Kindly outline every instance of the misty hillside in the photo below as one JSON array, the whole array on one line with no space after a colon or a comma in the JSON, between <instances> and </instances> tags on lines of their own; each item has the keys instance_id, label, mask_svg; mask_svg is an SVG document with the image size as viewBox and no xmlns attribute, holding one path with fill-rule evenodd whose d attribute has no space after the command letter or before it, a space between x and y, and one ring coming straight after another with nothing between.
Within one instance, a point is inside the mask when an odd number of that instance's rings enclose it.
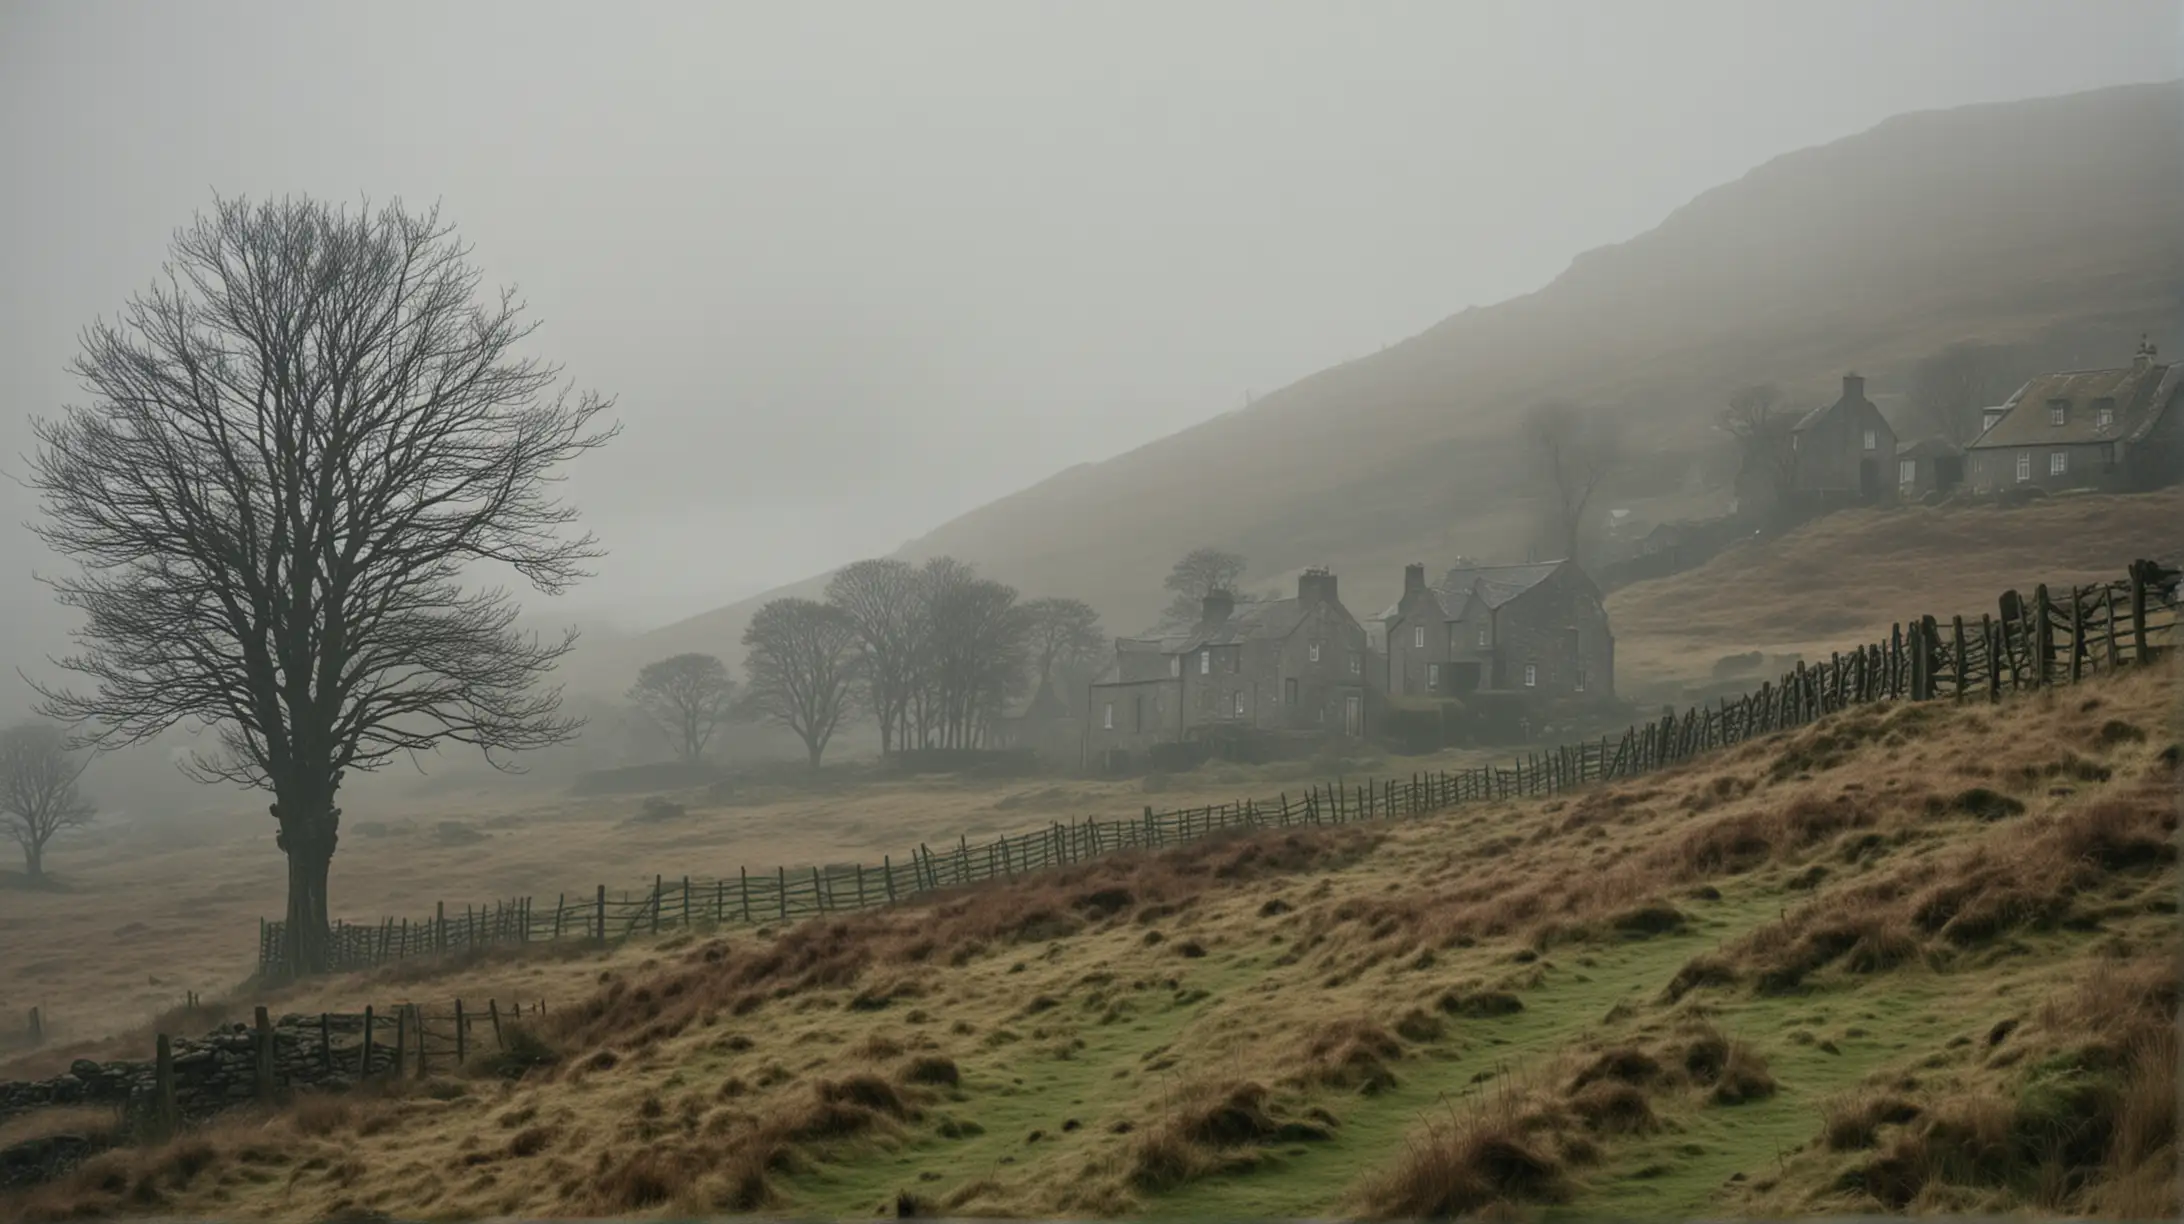
<instances>
[{"instance_id":1,"label":"misty hillside","mask_svg":"<svg viewBox=\"0 0 2184 1224\"><path fill-rule=\"evenodd\" d=\"M1686 204L1648 234L1582 255L1538 293L1458 314L1377 354L1320 372L1252 404L1102 463L1081 465L945 524L900 550L909 559L952 553L1031 593L1083 596L1117 632L1138 631L1162 603L1160 579L1179 552L1199 543L1240 548L1260 582L1314 563L1334 567L1353 612L1376 613L1398 586L1404 561L1520 552L1531 517L1516 423L1524 407L1553 396L1616 409L1643 448L1668 455L1707 447L1715 409L1737 384L1774 379L1807 403L1830 399L1839 374L1856 367L1877 391L1895 390L1915 360L1956 339L2038 343L2087 363L2125 360L2141 329L2175 347L2184 245L2184 82L1898 116L1860 135L1780 157ZM661 629L631 643L647 657L688 647L735 657L753 599ZM1673 487L1617 489L1617 503L1641 507ZM1481 166L1481 190L1524 191Z\"/></svg>"}]
</instances>

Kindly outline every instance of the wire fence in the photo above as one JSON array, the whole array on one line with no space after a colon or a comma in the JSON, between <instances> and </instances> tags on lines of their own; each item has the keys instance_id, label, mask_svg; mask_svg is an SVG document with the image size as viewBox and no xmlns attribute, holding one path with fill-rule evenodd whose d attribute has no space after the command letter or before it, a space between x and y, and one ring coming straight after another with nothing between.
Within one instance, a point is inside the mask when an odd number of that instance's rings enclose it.
<instances>
[{"instance_id":1,"label":"wire fence","mask_svg":"<svg viewBox=\"0 0 2184 1224\"><path fill-rule=\"evenodd\" d=\"M751 872L711 878L657 875L646 889L559 894L550 905L531 895L463 906L459 915L443 901L430 917L333 924L330 966L348 969L501 945L577 940L604 942L700 925L780 924L1033 873L1126 850L1156 850L1231 830L1318 826L1416 816L1470 804L1539 796L1664 769L1709 751L1785 731L1856 705L1893 700L1991 701L2152 661L2165 648L2179 621L2177 568L2138 560L2119 581L2055 591L2042 584L2028 597L2012 589L2001 596L1997 612L1977 618L1924 616L1896 624L1888 638L1805 664L1745 695L1633 725L1620 736L1528 753L1507 765L1418 773L1369 783L1314 785L1299 793L1120 818L1070 820L976 845L961 837L954 846L923 844L874 866L858 864ZM283 923L260 922L260 972L277 973L283 962Z\"/></svg>"}]
</instances>

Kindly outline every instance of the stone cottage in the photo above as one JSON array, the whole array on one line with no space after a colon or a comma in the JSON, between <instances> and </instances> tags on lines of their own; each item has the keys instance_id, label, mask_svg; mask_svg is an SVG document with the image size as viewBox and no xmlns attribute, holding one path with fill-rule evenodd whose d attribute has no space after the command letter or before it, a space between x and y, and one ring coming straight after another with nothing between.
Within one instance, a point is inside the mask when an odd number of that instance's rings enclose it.
<instances>
[{"instance_id":1,"label":"stone cottage","mask_svg":"<svg viewBox=\"0 0 2184 1224\"><path fill-rule=\"evenodd\" d=\"M1539 697L1612 696L1614 691L1614 641L1598 588L1577 563L1561 560L1534 563L1489 565L1462 560L1434 585L1428 585L1423 564L1407 566L1402 599L1382 615L1387 627L1387 691L1392 698L1454 698L1480 691L1514 692Z\"/></svg>"},{"instance_id":2,"label":"stone cottage","mask_svg":"<svg viewBox=\"0 0 2184 1224\"><path fill-rule=\"evenodd\" d=\"M2184 398L2184 365L2159 363L2155 346L2143 340L2130 367L2053 373L2033 378L2004 404L1998 419L1969 446L1970 480L1976 493L1998 493L2018 488L2037 488L2046 491L2144 489L2172 483L2179 474L2178 398Z\"/></svg>"},{"instance_id":3,"label":"stone cottage","mask_svg":"<svg viewBox=\"0 0 2184 1224\"><path fill-rule=\"evenodd\" d=\"M1341 602L1335 575L1315 568L1300 575L1295 598L1243 601L1224 591L1205 597L1198 623L1184 633L1160 639L1119 639L1113 658L1090 686L1083 761L1116 769L1159 744L1185 742L1221 729L1360 737L1364 736L1367 647L1365 629Z\"/></svg>"},{"instance_id":4,"label":"stone cottage","mask_svg":"<svg viewBox=\"0 0 2184 1224\"><path fill-rule=\"evenodd\" d=\"M1807 413L1791 427L1792 468L1791 489L1799 498L1817 501L1879 501L1894 491L1896 435L1879 409L1865 394L1865 379L1854 373L1843 376L1841 394L1836 401Z\"/></svg>"}]
</instances>

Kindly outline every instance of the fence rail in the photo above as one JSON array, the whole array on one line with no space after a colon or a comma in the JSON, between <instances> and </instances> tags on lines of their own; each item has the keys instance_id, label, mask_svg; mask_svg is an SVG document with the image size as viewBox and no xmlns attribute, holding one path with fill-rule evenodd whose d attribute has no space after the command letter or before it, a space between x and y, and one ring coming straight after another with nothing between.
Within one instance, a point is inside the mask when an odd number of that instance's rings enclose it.
<instances>
[{"instance_id":1,"label":"fence rail","mask_svg":"<svg viewBox=\"0 0 2184 1224\"><path fill-rule=\"evenodd\" d=\"M2005 694L2065 684L2157 658L2179 624L2178 569L2139 560L2120 581L2059 591L2004 592L1996 612L1970 618L1921 616L1894 626L1888 638L1805 664L1748 694L1633 725L1623 735L1526 754L1508 765L1423 773L1362 784L1315 785L1292 794L1126 818L1071 820L975 846L966 838L937 849L925 843L876 867L855 864L709 878L657 876L643 892L560 894L550 906L531 896L463 906L458 916L443 902L430 918L333 925L330 963L343 969L496 945L577 939L602 942L704 924L779 924L1048 869L1124 850L1169 847L1227 830L1317 826L1421 815L1471 803L1544 795L1666 768L1708 751L1788 730L1855 705L1888 700L1999 700ZM283 961L282 922L260 922L260 972L277 972Z\"/></svg>"}]
</instances>

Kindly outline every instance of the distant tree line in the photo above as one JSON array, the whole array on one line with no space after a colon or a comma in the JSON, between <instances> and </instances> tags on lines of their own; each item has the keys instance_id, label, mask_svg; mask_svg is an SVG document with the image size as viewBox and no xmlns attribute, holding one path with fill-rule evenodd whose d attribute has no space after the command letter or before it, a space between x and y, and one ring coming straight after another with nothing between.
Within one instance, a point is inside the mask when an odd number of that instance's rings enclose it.
<instances>
[{"instance_id":1,"label":"distant tree line","mask_svg":"<svg viewBox=\"0 0 2184 1224\"><path fill-rule=\"evenodd\" d=\"M1056 597L1022 599L1014 587L979 575L973 566L944 555L917 566L898 559L859 560L835 573L820 600L792 596L770 601L757 611L743 636L744 678L740 688L713 655L684 654L646 666L630 694L633 703L672 737L683 760L699 760L717 725L731 716L767 721L785 727L802 741L813 769L838 731L853 719L869 716L879 728L883 755L921 748L977 748L989 745L997 725L1013 704L1060 677L1086 677L1107 644L1096 612L1082 600Z\"/></svg>"}]
</instances>

